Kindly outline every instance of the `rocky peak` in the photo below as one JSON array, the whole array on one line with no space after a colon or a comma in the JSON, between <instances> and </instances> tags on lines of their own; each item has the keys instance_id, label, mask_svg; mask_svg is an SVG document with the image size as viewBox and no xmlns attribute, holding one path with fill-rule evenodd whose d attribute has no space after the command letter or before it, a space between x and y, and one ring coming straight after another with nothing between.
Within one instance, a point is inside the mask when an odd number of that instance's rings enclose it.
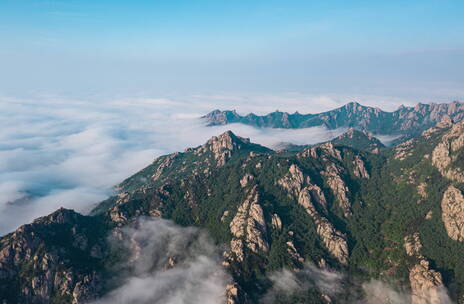
<instances>
[{"instance_id":1,"label":"rocky peak","mask_svg":"<svg viewBox=\"0 0 464 304\"><path fill-rule=\"evenodd\" d=\"M220 135L212 137L207 143L214 144L220 144L222 148L223 147L232 150L235 148L240 148L241 145L248 144L250 143L250 139L237 136L232 131L228 130Z\"/></svg>"},{"instance_id":2,"label":"rocky peak","mask_svg":"<svg viewBox=\"0 0 464 304\"><path fill-rule=\"evenodd\" d=\"M331 157L340 161L342 160L341 151L336 148L332 142L326 142L321 144L320 144L313 147L307 148L302 151L298 153L298 157L304 158L309 157L316 159L319 158L329 161Z\"/></svg>"},{"instance_id":3,"label":"rocky peak","mask_svg":"<svg viewBox=\"0 0 464 304\"><path fill-rule=\"evenodd\" d=\"M208 152L211 152L219 167L224 165L227 160L231 157L233 152L241 150L247 150L259 152L268 152L273 151L260 145L251 143L249 138L244 138L236 135L231 131L229 130L218 136L214 136L203 145L193 150L196 155L201 155Z\"/></svg>"},{"instance_id":4,"label":"rocky peak","mask_svg":"<svg viewBox=\"0 0 464 304\"><path fill-rule=\"evenodd\" d=\"M207 114L203 116L202 115L202 119L206 120L208 126L220 125L224 125L228 123L233 122L240 117L236 111L237 110L227 111L222 111L218 109L216 109Z\"/></svg>"},{"instance_id":5,"label":"rocky peak","mask_svg":"<svg viewBox=\"0 0 464 304\"><path fill-rule=\"evenodd\" d=\"M344 108L353 113L355 113L359 111L362 111L366 109L366 107L362 105L355 101L354 101L347 103L344 107Z\"/></svg>"},{"instance_id":6,"label":"rocky peak","mask_svg":"<svg viewBox=\"0 0 464 304\"><path fill-rule=\"evenodd\" d=\"M49 215L44 217L39 218L35 220L34 221L35 224L48 224L52 223L59 224L72 224L76 222L78 217L82 217L81 215L70 209L66 209L62 207L61 208Z\"/></svg>"},{"instance_id":7,"label":"rocky peak","mask_svg":"<svg viewBox=\"0 0 464 304\"><path fill-rule=\"evenodd\" d=\"M365 130L359 130L351 127L348 131L337 137L331 140L330 142L335 145L341 145L353 148L359 150L373 152L377 153L381 149L385 147L382 142L375 137L369 132Z\"/></svg>"},{"instance_id":8,"label":"rocky peak","mask_svg":"<svg viewBox=\"0 0 464 304\"><path fill-rule=\"evenodd\" d=\"M450 303L443 284L442 275L438 272L430 268L429 262L427 260L423 259L411 269L409 276L412 294L411 299L411 304L445 304Z\"/></svg>"},{"instance_id":9,"label":"rocky peak","mask_svg":"<svg viewBox=\"0 0 464 304\"><path fill-rule=\"evenodd\" d=\"M204 151L206 150L215 153L219 153L226 150L229 151L234 151L242 149L251 148L255 148L259 147L264 150L271 151L271 150L255 144L251 143L249 138L244 138L236 135L231 131L229 130L218 136L214 136L210 139L203 145L199 148Z\"/></svg>"}]
</instances>

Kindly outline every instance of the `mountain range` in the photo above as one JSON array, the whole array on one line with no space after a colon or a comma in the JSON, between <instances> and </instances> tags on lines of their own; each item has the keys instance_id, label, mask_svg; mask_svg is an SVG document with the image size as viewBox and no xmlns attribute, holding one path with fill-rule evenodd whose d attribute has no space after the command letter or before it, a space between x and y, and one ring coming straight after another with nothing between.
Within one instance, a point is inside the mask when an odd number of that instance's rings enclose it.
<instances>
[{"instance_id":1,"label":"mountain range","mask_svg":"<svg viewBox=\"0 0 464 304\"><path fill-rule=\"evenodd\" d=\"M350 102L343 106L333 110L316 114L301 114L297 112L292 114L278 111L262 116L251 113L244 116L239 115L235 110L231 111L215 110L202 117L209 126L222 125L233 123L240 123L262 128L284 128L288 129L305 128L320 126L324 126L328 129L347 128L354 128L367 131L374 134L391 135L400 135L404 140L418 135L423 131L431 127L442 120L445 117L449 117L456 121L461 121L464 116L464 104L460 102L456 101L448 104L424 104L420 103L413 107L400 106L396 111L390 112L382 111L380 108L364 106L356 102Z\"/></svg>"},{"instance_id":2,"label":"mountain range","mask_svg":"<svg viewBox=\"0 0 464 304\"><path fill-rule=\"evenodd\" d=\"M203 277L187 271L193 265L208 265L207 278L224 283L219 303L407 303L420 304L464 302L464 129L464 122L456 122L462 118L462 104L436 105L420 105L413 108L403 108L390 113L352 103L333 111L312 115L273 113L265 117L245 116L244 120L262 127L308 127L322 124L329 128L352 127L348 132L331 141L293 151L274 151L228 131L209 140L203 145L156 158L150 165L117 185L117 193L97 205L89 215L82 215L72 210L60 209L0 238L0 300L4 303L124 303L132 289L131 303L191 303L175 287L181 279L153 297L148 297L149 290L155 288L155 279L137 289L133 287L159 277L159 273L183 273L194 283L187 284L194 294L203 294ZM170 225L162 240L175 240L175 250L161 242L151 243L160 227L137 234L147 221L158 223L168 219L185 229L178 235ZM384 125L392 131L416 137L387 148L369 132L381 131ZM215 111L206 116L211 125L235 122L228 113ZM176 296L177 302L167 302L169 296ZM197 233L192 226L206 233L207 237ZM163 254L156 250L161 245Z\"/></svg>"}]
</instances>

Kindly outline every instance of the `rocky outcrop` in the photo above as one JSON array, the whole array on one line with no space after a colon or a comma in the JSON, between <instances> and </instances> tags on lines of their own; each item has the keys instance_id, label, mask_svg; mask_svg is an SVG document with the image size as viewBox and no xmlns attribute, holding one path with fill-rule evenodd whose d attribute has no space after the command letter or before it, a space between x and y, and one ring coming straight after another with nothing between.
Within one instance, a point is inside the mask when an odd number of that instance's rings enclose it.
<instances>
[{"instance_id":1,"label":"rocky outcrop","mask_svg":"<svg viewBox=\"0 0 464 304\"><path fill-rule=\"evenodd\" d=\"M442 219L446 230L449 237L454 240L462 242L464 239L464 197L461 191L455 187L451 185L444 193L441 203L442 215Z\"/></svg>"},{"instance_id":2,"label":"rocky outcrop","mask_svg":"<svg viewBox=\"0 0 464 304\"><path fill-rule=\"evenodd\" d=\"M230 224L230 230L233 237L231 241L231 252L235 254L237 261L241 262L244 258L244 247L248 247L253 253L268 252L269 248L267 240L267 228L262 207L259 204L259 195L255 185L248 193L247 197L239 207L235 216Z\"/></svg>"},{"instance_id":3,"label":"rocky outcrop","mask_svg":"<svg viewBox=\"0 0 464 304\"><path fill-rule=\"evenodd\" d=\"M408 157L412 155L412 150L414 141L413 140L409 140L402 143L395 147L394 152L395 152L394 157L395 159L400 160L404 160Z\"/></svg>"},{"instance_id":4,"label":"rocky outcrop","mask_svg":"<svg viewBox=\"0 0 464 304\"><path fill-rule=\"evenodd\" d=\"M426 199L428 195L427 192L427 184L424 182L422 182L417 185L417 191L419 195L422 199Z\"/></svg>"},{"instance_id":5,"label":"rocky outcrop","mask_svg":"<svg viewBox=\"0 0 464 304\"><path fill-rule=\"evenodd\" d=\"M71 210L61 209L48 216L37 219L34 223L22 226L13 233L0 239L0 302L5 303L47 303L60 300L69 303L85 303L96 298L100 294L102 286L102 277L98 270L98 265L103 263L103 247L105 235L99 233L99 224ZM81 256L79 260L73 259L77 255Z\"/></svg>"},{"instance_id":6,"label":"rocky outcrop","mask_svg":"<svg viewBox=\"0 0 464 304\"><path fill-rule=\"evenodd\" d=\"M232 284L227 284L225 293L226 297L226 304L245 304L249 303L248 297L247 296L242 289L237 283L230 283Z\"/></svg>"},{"instance_id":7,"label":"rocky outcrop","mask_svg":"<svg viewBox=\"0 0 464 304\"><path fill-rule=\"evenodd\" d=\"M278 180L277 184L286 189L290 197L298 198L299 194L304 187L307 187L316 203L326 212L328 207L326 198L322 190L319 186L312 184L309 176L305 175L297 165L292 164L289 169L288 173ZM340 169L332 163L330 163L325 171L320 173L327 178L326 182L329 187L334 193L338 200L341 208L346 216L351 215L349 198L347 197L348 189L340 176Z\"/></svg>"},{"instance_id":8,"label":"rocky outcrop","mask_svg":"<svg viewBox=\"0 0 464 304\"><path fill-rule=\"evenodd\" d=\"M341 153L340 150L336 149L333 144L334 143L328 142L330 143L325 143L318 146L319 150L320 149L334 158L341 161L342 159Z\"/></svg>"},{"instance_id":9,"label":"rocky outcrop","mask_svg":"<svg viewBox=\"0 0 464 304\"><path fill-rule=\"evenodd\" d=\"M404 239L404 247L408 256L416 256L421 258L423 256L419 253L422 248L422 244L420 240L419 233L417 232L410 235L407 235Z\"/></svg>"},{"instance_id":10,"label":"rocky outcrop","mask_svg":"<svg viewBox=\"0 0 464 304\"><path fill-rule=\"evenodd\" d=\"M212 137L207 143L203 145L198 148L192 150L195 155L203 155L206 153L211 153L213 158L216 162L216 167L222 167L231 157L233 153L239 150L247 149L266 152L270 152L271 150L256 144L252 144L248 138L239 137L230 131L228 131L220 135Z\"/></svg>"},{"instance_id":11,"label":"rocky outcrop","mask_svg":"<svg viewBox=\"0 0 464 304\"><path fill-rule=\"evenodd\" d=\"M277 214L273 214L271 220L272 228L278 231L281 231L282 229L282 222L280 218Z\"/></svg>"},{"instance_id":12,"label":"rocky outcrop","mask_svg":"<svg viewBox=\"0 0 464 304\"><path fill-rule=\"evenodd\" d=\"M453 164L457 158L456 152L460 151L464 146L464 122L460 122L462 123L453 124L450 130L443 135L441 140L438 144L434 149L432 153L432 163L439 171L443 176L451 180L459 182L464 182L464 173L459 166L453 168Z\"/></svg>"},{"instance_id":13,"label":"rocky outcrop","mask_svg":"<svg viewBox=\"0 0 464 304\"><path fill-rule=\"evenodd\" d=\"M305 259L300 255L295 246L293 241L291 240L286 242L287 248L287 252L290 256L295 264L299 265L303 265L303 264L305 261Z\"/></svg>"},{"instance_id":14,"label":"rocky outcrop","mask_svg":"<svg viewBox=\"0 0 464 304\"><path fill-rule=\"evenodd\" d=\"M109 208L107 212L109 218L115 225L120 227L128 223L132 220L140 216L156 217L157 218L161 217L162 213L162 209L165 201L170 195L169 190L167 186L163 186L159 188L142 188L130 193L123 193L118 196L114 205ZM134 203L147 196L148 194L151 198L144 204L137 204L135 207ZM185 194L188 199L188 193L186 190Z\"/></svg>"},{"instance_id":15,"label":"rocky outcrop","mask_svg":"<svg viewBox=\"0 0 464 304\"><path fill-rule=\"evenodd\" d=\"M299 194L303 186L310 183L309 177L304 175L300 168L297 165L293 164L289 167L289 173L284 176L280 179L279 179L277 183L288 191L289 196L298 197Z\"/></svg>"},{"instance_id":16,"label":"rocky outcrop","mask_svg":"<svg viewBox=\"0 0 464 304\"><path fill-rule=\"evenodd\" d=\"M280 179L278 180L277 184L287 190L289 196L297 199L301 191L304 187L310 192L313 199L318 205L322 209L326 212L328 207L326 198L323 191L320 187L316 185L311 183L309 176L305 175L297 165L293 164L289 167L289 172Z\"/></svg>"},{"instance_id":17,"label":"rocky outcrop","mask_svg":"<svg viewBox=\"0 0 464 304\"><path fill-rule=\"evenodd\" d=\"M298 199L298 203L303 206L306 211L313 219L317 227L317 232L326 248L340 263L344 264L348 264L348 247L345 235L336 230L334 227L326 218L319 215L312 201L311 196L309 189L306 188L301 191Z\"/></svg>"},{"instance_id":18,"label":"rocky outcrop","mask_svg":"<svg viewBox=\"0 0 464 304\"><path fill-rule=\"evenodd\" d=\"M305 158L309 157L315 159L322 159L326 161L335 160L341 161L342 159L341 152L334 146L332 142L326 142L304 150L297 154L299 158Z\"/></svg>"},{"instance_id":19,"label":"rocky outcrop","mask_svg":"<svg viewBox=\"0 0 464 304\"><path fill-rule=\"evenodd\" d=\"M154 181L158 180L166 170L168 168L173 164L176 159L180 154L181 153L177 152L163 157L161 157L156 161L159 162L159 163L154 173L151 177Z\"/></svg>"},{"instance_id":20,"label":"rocky outcrop","mask_svg":"<svg viewBox=\"0 0 464 304\"><path fill-rule=\"evenodd\" d=\"M242 187L246 187L249 183L253 181L254 177L253 175L247 173L247 174L244 175L240 181L241 188Z\"/></svg>"},{"instance_id":21,"label":"rocky outcrop","mask_svg":"<svg viewBox=\"0 0 464 304\"><path fill-rule=\"evenodd\" d=\"M429 262L425 260L421 260L419 264L415 265L411 270L409 276L412 294L411 299L411 304L446 304L450 303L444 287L442 277L440 273L430 268Z\"/></svg>"},{"instance_id":22,"label":"rocky outcrop","mask_svg":"<svg viewBox=\"0 0 464 304\"><path fill-rule=\"evenodd\" d=\"M432 269L431 268L429 262L420 252L422 248L422 244L420 240L420 236L418 232L408 235L404 239L404 247L407 255L419 259L419 263L413 266L410 270L409 277L411 289L411 304L447 304L451 303L447 294L446 289L443 284L442 275L438 272Z\"/></svg>"},{"instance_id":23,"label":"rocky outcrop","mask_svg":"<svg viewBox=\"0 0 464 304\"><path fill-rule=\"evenodd\" d=\"M348 247L345 235L336 230L332 224L323 216L319 214L315 206L315 203L322 207L327 212L327 202L321 189L316 185L312 184L308 176L305 176L299 167L294 164L290 166L288 174L279 180L278 184L288 191L288 193L296 199L298 203L302 206L315 222L318 235L319 235L323 243L330 253L342 264L346 264L348 260Z\"/></svg>"},{"instance_id":24,"label":"rocky outcrop","mask_svg":"<svg viewBox=\"0 0 464 304\"><path fill-rule=\"evenodd\" d=\"M433 211L429 210L431 211L428 211L425 217L426 220L428 220L432 219L433 215Z\"/></svg>"},{"instance_id":25,"label":"rocky outcrop","mask_svg":"<svg viewBox=\"0 0 464 304\"><path fill-rule=\"evenodd\" d=\"M365 164L361 157L358 155L356 155L354 160L353 163L354 167L353 172L356 177L360 178L364 178L369 179L369 177L370 177L368 172L366 169Z\"/></svg>"},{"instance_id":26,"label":"rocky outcrop","mask_svg":"<svg viewBox=\"0 0 464 304\"><path fill-rule=\"evenodd\" d=\"M229 131L224 133L219 136L215 136L212 138L204 145L195 151L196 154L200 154L208 152L211 152L219 167L224 165L226 161L230 158L233 152L241 148L242 145L249 143L249 139L247 139L235 136L232 132Z\"/></svg>"},{"instance_id":27,"label":"rocky outcrop","mask_svg":"<svg viewBox=\"0 0 464 304\"><path fill-rule=\"evenodd\" d=\"M326 168L325 171L321 172L321 175L326 177L326 183L332 191L337 199L340 207L342 210L345 217L352 215L351 208L351 204L348 197L349 190L345 183L341 177L341 170L338 166L333 163L329 163Z\"/></svg>"}]
</instances>

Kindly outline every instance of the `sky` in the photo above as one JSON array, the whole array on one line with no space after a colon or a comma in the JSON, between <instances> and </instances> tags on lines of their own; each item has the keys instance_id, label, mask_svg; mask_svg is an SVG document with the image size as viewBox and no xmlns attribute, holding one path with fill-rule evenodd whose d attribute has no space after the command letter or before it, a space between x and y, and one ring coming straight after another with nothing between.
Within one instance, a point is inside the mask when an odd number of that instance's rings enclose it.
<instances>
[{"instance_id":1,"label":"sky","mask_svg":"<svg viewBox=\"0 0 464 304\"><path fill-rule=\"evenodd\" d=\"M158 1L20 0L1 0L0 5L0 96L33 96L37 94L57 94L75 97L104 96L180 96L224 93L245 96L253 93L280 94L291 92L306 94L350 94L398 97L425 102L435 101L444 102L462 98L464 78L462 71L464 67L464 2L447 0L397 1L200 1Z\"/></svg>"}]
</instances>

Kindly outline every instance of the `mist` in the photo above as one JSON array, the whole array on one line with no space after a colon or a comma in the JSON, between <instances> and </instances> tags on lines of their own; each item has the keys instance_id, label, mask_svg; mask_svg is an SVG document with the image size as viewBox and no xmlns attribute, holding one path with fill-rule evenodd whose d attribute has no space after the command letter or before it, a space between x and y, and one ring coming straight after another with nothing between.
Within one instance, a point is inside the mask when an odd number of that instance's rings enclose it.
<instances>
[{"instance_id":1,"label":"mist","mask_svg":"<svg viewBox=\"0 0 464 304\"><path fill-rule=\"evenodd\" d=\"M264 296L261 302L264 304L273 303L275 299L278 295L290 296L299 294L304 295L306 290L317 290L330 304L335 298L337 303L356 304L402 304L411 303L412 295L410 288L393 282L387 282L373 279L363 282L352 278L348 279L347 275L342 271L324 268L319 268L312 264L307 263L302 270L292 271L285 268L271 273L268 277L273 285ZM422 296L426 298L434 298L439 297L440 303L449 304L453 304L444 285L436 289L424 290Z\"/></svg>"},{"instance_id":2,"label":"mist","mask_svg":"<svg viewBox=\"0 0 464 304\"><path fill-rule=\"evenodd\" d=\"M175 304L179 303L202 304L213 304L225 302L225 294L226 286L230 279L220 263L220 256L214 244L204 232L192 227L181 227L169 221L160 219L154 220L146 220L142 219L132 226L115 231L113 237L110 241L113 245L113 249L128 252L129 258L118 265L116 280L119 280L120 285L94 304L132 303L141 304Z\"/></svg>"}]
</instances>

